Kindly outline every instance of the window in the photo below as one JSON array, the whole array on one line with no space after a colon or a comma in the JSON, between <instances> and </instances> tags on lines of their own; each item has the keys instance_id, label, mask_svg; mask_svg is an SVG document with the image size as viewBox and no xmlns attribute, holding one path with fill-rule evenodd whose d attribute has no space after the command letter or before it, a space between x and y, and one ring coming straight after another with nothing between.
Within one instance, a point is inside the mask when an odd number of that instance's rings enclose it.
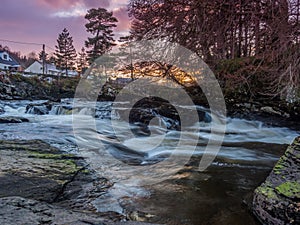
<instances>
[{"instance_id":1,"label":"window","mask_svg":"<svg viewBox=\"0 0 300 225\"><path fill-rule=\"evenodd\" d=\"M3 54L3 59L6 60L7 60L7 55L5 54Z\"/></svg>"}]
</instances>

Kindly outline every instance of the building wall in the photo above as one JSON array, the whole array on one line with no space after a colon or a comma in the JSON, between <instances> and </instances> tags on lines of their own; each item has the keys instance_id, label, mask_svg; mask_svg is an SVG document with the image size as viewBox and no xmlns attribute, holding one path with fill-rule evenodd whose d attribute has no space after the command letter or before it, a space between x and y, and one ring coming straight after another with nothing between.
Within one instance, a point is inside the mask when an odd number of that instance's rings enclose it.
<instances>
[{"instance_id":1,"label":"building wall","mask_svg":"<svg viewBox=\"0 0 300 225\"><path fill-rule=\"evenodd\" d=\"M9 66L1 63L0 64L0 69L5 70L10 68L7 67Z\"/></svg>"},{"instance_id":2,"label":"building wall","mask_svg":"<svg viewBox=\"0 0 300 225\"><path fill-rule=\"evenodd\" d=\"M29 67L24 70L25 72L32 73L41 74L43 71L42 65L38 62L36 60L34 63L29 66Z\"/></svg>"}]
</instances>

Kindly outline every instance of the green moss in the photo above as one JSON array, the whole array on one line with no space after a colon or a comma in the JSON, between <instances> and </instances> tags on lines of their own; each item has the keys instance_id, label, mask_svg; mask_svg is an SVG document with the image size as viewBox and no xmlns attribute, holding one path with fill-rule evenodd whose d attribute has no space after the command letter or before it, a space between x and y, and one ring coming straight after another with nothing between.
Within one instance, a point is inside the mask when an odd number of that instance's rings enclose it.
<instances>
[{"instance_id":1,"label":"green moss","mask_svg":"<svg viewBox=\"0 0 300 225\"><path fill-rule=\"evenodd\" d=\"M290 198L300 198L300 183L298 182L286 182L276 187L275 190L280 194Z\"/></svg>"},{"instance_id":2,"label":"green moss","mask_svg":"<svg viewBox=\"0 0 300 225\"><path fill-rule=\"evenodd\" d=\"M71 154L58 154L46 153L42 153L33 151L29 151L30 155L30 157L34 158L45 159L53 159L57 160L62 159L60 160L71 158L75 156Z\"/></svg>"},{"instance_id":3,"label":"green moss","mask_svg":"<svg viewBox=\"0 0 300 225\"><path fill-rule=\"evenodd\" d=\"M256 192L261 194L265 196L270 199L278 199L278 198L273 188L269 186L269 185L267 182L263 184L255 190Z\"/></svg>"},{"instance_id":4,"label":"green moss","mask_svg":"<svg viewBox=\"0 0 300 225\"><path fill-rule=\"evenodd\" d=\"M73 173L79 170L82 167L78 167L76 163L72 160L60 160L61 164L62 162L64 166L63 167L64 171L68 173Z\"/></svg>"},{"instance_id":5,"label":"green moss","mask_svg":"<svg viewBox=\"0 0 300 225\"><path fill-rule=\"evenodd\" d=\"M87 169L85 169L81 171L83 174L90 174L91 171Z\"/></svg>"},{"instance_id":6,"label":"green moss","mask_svg":"<svg viewBox=\"0 0 300 225\"><path fill-rule=\"evenodd\" d=\"M275 174L279 175L279 173L280 175L282 171L286 168L285 163L287 159L286 155L283 155L276 164L273 170Z\"/></svg>"},{"instance_id":7,"label":"green moss","mask_svg":"<svg viewBox=\"0 0 300 225\"><path fill-rule=\"evenodd\" d=\"M54 154L48 153L32 152L28 152L30 153L30 157L35 158L41 159L56 160L58 164L62 163L61 169L66 173L73 173L79 170L82 167L78 167L78 166L74 160L69 158L71 158L75 156L71 154Z\"/></svg>"}]
</instances>

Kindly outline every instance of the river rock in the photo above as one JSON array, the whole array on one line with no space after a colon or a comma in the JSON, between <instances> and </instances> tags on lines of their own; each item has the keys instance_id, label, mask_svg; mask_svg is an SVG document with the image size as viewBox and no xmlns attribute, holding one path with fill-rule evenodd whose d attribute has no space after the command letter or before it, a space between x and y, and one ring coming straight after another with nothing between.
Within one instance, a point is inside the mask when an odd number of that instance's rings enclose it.
<instances>
[{"instance_id":1,"label":"river rock","mask_svg":"<svg viewBox=\"0 0 300 225\"><path fill-rule=\"evenodd\" d=\"M86 214L65 209L58 206L52 205L38 201L15 196L11 197L0 198L0 224L5 225L9 225L13 224L18 225L29 224L33 225L46 224L74 224L79 225L94 224L104 225L104 219L91 214Z\"/></svg>"},{"instance_id":2,"label":"river rock","mask_svg":"<svg viewBox=\"0 0 300 225\"><path fill-rule=\"evenodd\" d=\"M64 153L48 144L38 140L27 141L17 140L11 140L9 141L0 141L0 153L1 157L0 164L0 197L17 196L50 202L54 202L62 195L66 185L71 182L74 178L82 169L83 160L76 156Z\"/></svg>"},{"instance_id":3,"label":"river rock","mask_svg":"<svg viewBox=\"0 0 300 225\"><path fill-rule=\"evenodd\" d=\"M167 101L160 98L154 97L147 97L149 98L144 98L139 101L134 105L130 111L129 116L129 122L132 124L138 124L141 128L143 133L149 133L148 127L152 119L156 118L160 119L166 128L170 130L181 130L181 122L182 118L190 118L191 116L192 110L187 108L183 108L179 106L175 108L172 104ZM211 118L209 114L202 110L196 110L200 121L207 122L211 122ZM185 125L192 125L197 121L187 120L186 121L191 123ZM123 118L127 119L125 115L120 114ZM180 108L180 113L176 110Z\"/></svg>"},{"instance_id":4,"label":"river rock","mask_svg":"<svg viewBox=\"0 0 300 225\"><path fill-rule=\"evenodd\" d=\"M0 124L3 123L19 123L28 122L30 121L26 118L20 117L14 117L11 116L7 117L0 117Z\"/></svg>"},{"instance_id":5,"label":"river rock","mask_svg":"<svg viewBox=\"0 0 300 225\"><path fill-rule=\"evenodd\" d=\"M261 107L260 111L261 109L261 111L272 115L276 115L280 116L283 114L279 111L277 111L273 109L273 108L269 106L264 106L266 107Z\"/></svg>"},{"instance_id":6,"label":"river rock","mask_svg":"<svg viewBox=\"0 0 300 225\"><path fill-rule=\"evenodd\" d=\"M26 113L40 115L45 115L50 113L48 112L52 109L52 105L54 105L49 101L42 103L35 104L37 103L33 103L26 106Z\"/></svg>"},{"instance_id":7,"label":"river rock","mask_svg":"<svg viewBox=\"0 0 300 225\"><path fill-rule=\"evenodd\" d=\"M254 193L253 204L253 210L258 219L264 224L280 225L291 224L300 224L300 137L298 137L288 148L285 153L276 164L272 171L263 184L256 189Z\"/></svg>"},{"instance_id":8,"label":"river rock","mask_svg":"<svg viewBox=\"0 0 300 225\"><path fill-rule=\"evenodd\" d=\"M60 103L49 101L42 103L33 103L26 106L26 113L30 114L41 115L53 114L56 115L68 115L72 114L72 105L64 103Z\"/></svg>"},{"instance_id":9,"label":"river rock","mask_svg":"<svg viewBox=\"0 0 300 225\"><path fill-rule=\"evenodd\" d=\"M6 225L15 224L71 224L82 225L86 224L109 225L117 224L132 225L142 225L145 223L131 222L118 222L126 220L126 215L108 211L99 213L93 203L96 199L108 193L108 189L114 185L105 178L100 177L88 167L84 159L76 155L66 153L40 140L0 140L0 224Z\"/></svg>"},{"instance_id":10,"label":"river rock","mask_svg":"<svg viewBox=\"0 0 300 225\"><path fill-rule=\"evenodd\" d=\"M34 225L46 224L69 225L92 225L90 224L105 225L150 225L149 223L131 222L113 222L100 216L100 215L69 210L59 206L21 197L14 196L10 197L0 198L0 224L3 225L12 225L10 224L21 225L27 224Z\"/></svg>"}]
</instances>

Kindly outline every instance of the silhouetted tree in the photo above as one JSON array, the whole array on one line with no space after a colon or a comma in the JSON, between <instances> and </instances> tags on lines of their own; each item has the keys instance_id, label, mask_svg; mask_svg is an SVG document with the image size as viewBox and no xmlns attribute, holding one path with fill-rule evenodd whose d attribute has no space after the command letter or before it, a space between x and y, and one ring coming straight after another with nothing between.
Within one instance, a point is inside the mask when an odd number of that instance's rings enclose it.
<instances>
[{"instance_id":1,"label":"silhouetted tree","mask_svg":"<svg viewBox=\"0 0 300 225\"><path fill-rule=\"evenodd\" d=\"M113 32L113 28L116 27L117 19L114 17L112 12L108 12L105 8L99 8L97 9L92 9L88 10L88 12L85 17L88 21L88 22L85 26L87 30L92 36L85 42L85 46L89 49L87 52L89 61L91 64L94 60L108 51L111 50L112 46L117 45L113 42L115 41L113 37L114 36Z\"/></svg>"},{"instance_id":2,"label":"silhouetted tree","mask_svg":"<svg viewBox=\"0 0 300 225\"><path fill-rule=\"evenodd\" d=\"M77 68L80 75L82 75L88 67L89 63L88 65L87 55L85 51L84 46L78 54L77 67Z\"/></svg>"},{"instance_id":3,"label":"silhouetted tree","mask_svg":"<svg viewBox=\"0 0 300 225\"><path fill-rule=\"evenodd\" d=\"M56 50L54 54L56 58L56 66L61 69L64 69L66 73L66 77L68 74L68 70L70 69L74 69L75 61L77 56L76 51L73 45L73 39L66 28L64 28L62 33L59 36L57 40L57 45L55 46Z\"/></svg>"}]
</instances>

